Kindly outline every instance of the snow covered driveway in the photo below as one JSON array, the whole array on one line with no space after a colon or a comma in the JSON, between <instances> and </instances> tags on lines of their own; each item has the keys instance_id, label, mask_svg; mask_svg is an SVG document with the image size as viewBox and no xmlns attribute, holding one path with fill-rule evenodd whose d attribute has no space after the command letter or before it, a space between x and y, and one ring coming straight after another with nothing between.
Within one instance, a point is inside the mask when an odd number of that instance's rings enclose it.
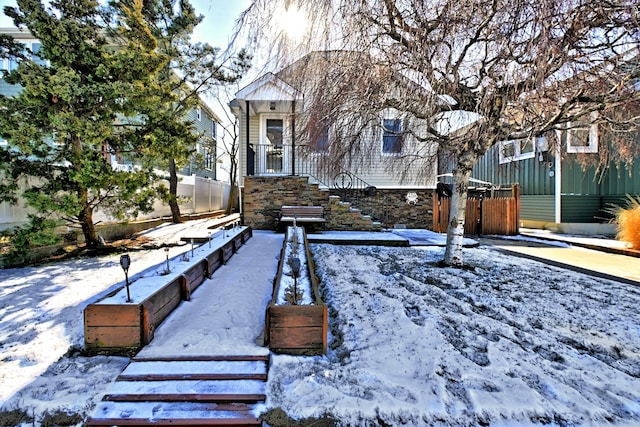
<instances>
[{"instance_id":1,"label":"snow covered driveway","mask_svg":"<svg viewBox=\"0 0 640 427\"><path fill-rule=\"evenodd\" d=\"M484 425L499 426L547 424L558 425L640 425L640 288L592 277L524 259L508 256L486 247L465 250L466 262L475 268L466 270L436 267L436 262L442 258L442 248L400 248L312 245L312 249L330 312L330 352L328 357L298 358L275 356L270 374L268 406L281 407L291 415L301 417L329 415L349 425Z\"/></svg>"}]
</instances>

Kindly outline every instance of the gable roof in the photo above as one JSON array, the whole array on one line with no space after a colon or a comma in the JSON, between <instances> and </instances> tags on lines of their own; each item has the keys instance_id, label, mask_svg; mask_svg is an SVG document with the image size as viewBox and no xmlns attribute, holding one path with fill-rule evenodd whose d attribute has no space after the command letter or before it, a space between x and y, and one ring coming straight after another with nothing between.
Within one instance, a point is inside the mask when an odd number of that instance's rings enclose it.
<instances>
[{"instance_id":1,"label":"gable roof","mask_svg":"<svg viewBox=\"0 0 640 427\"><path fill-rule=\"evenodd\" d=\"M236 99L239 101L282 101L303 100L303 94L298 90L278 77L270 72L265 74L240 90L236 94Z\"/></svg>"}]
</instances>

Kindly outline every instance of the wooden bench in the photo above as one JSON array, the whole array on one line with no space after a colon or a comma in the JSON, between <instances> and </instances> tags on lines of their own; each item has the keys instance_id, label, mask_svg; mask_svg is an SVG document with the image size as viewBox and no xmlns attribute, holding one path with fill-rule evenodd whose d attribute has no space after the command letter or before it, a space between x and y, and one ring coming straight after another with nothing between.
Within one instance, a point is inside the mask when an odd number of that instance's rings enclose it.
<instances>
[{"instance_id":1,"label":"wooden bench","mask_svg":"<svg viewBox=\"0 0 640 427\"><path fill-rule=\"evenodd\" d=\"M282 206L279 222L282 223L294 223L294 219L296 223L322 223L326 222L324 215L324 207L320 206Z\"/></svg>"}]
</instances>

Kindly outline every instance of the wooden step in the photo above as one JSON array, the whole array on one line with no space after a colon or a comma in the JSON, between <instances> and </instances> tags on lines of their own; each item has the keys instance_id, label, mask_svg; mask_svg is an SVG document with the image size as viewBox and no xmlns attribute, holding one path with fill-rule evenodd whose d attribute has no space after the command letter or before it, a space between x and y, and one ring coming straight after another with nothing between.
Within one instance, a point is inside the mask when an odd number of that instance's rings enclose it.
<instances>
[{"instance_id":1,"label":"wooden step","mask_svg":"<svg viewBox=\"0 0 640 427\"><path fill-rule=\"evenodd\" d=\"M210 403L226 403L230 402L245 403L252 403L263 402L267 399L265 394L206 394L181 393L179 394L157 393L151 393L147 394L108 394L103 397L103 401L126 402L187 402Z\"/></svg>"},{"instance_id":2,"label":"wooden step","mask_svg":"<svg viewBox=\"0 0 640 427\"><path fill-rule=\"evenodd\" d=\"M140 419L127 419L116 418L112 419L91 419L83 425L94 427L141 427L154 426L197 427L220 426L235 426L240 427L261 426L262 424L259 419L244 418L238 419L223 418L203 420L201 419L183 419L177 420L173 418L169 419L156 419L152 420Z\"/></svg>"},{"instance_id":3,"label":"wooden step","mask_svg":"<svg viewBox=\"0 0 640 427\"><path fill-rule=\"evenodd\" d=\"M112 384L109 390L109 394L214 394L264 394L266 386L265 381L253 380L181 380L177 381L117 381Z\"/></svg>"},{"instance_id":4,"label":"wooden step","mask_svg":"<svg viewBox=\"0 0 640 427\"><path fill-rule=\"evenodd\" d=\"M106 426L223 426L245 426L261 425L260 421L252 412L252 407L244 404L181 403L169 402L110 402L100 402L95 412L95 416L88 420L84 425L93 427Z\"/></svg>"},{"instance_id":5,"label":"wooden step","mask_svg":"<svg viewBox=\"0 0 640 427\"><path fill-rule=\"evenodd\" d=\"M262 425L253 406L237 403L230 403L222 404L197 402L114 402L104 401L99 403L92 417L87 420L84 425L96 427L101 426L109 427L114 426L163 426L167 425L176 426L251 426ZM184 407L176 407L171 411L164 410L163 405L188 405ZM193 405L200 405L198 408Z\"/></svg>"},{"instance_id":6,"label":"wooden step","mask_svg":"<svg viewBox=\"0 0 640 427\"><path fill-rule=\"evenodd\" d=\"M258 426L262 423L255 415L254 406L266 401L266 383L270 359L268 355L252 356L239 356L219 356L135 357L113 384L85 425L93 427L110 426Z\"/></svg>"},{"instance_id":7,"label":"wooden step","mask_svg":"<svg viewBox=\"0 0 640 427\"><path fill-rule=\"evenodd\" d=\"M201 361L185 360L181 361L149 360L136 360L128 365L123 372L116 380L121 381L152 381L175 380L255 380L266 381L268 368L265 360L248 361L244 360L227 360L215 361L207 360Z\"/></svg>"},{"instance_id":8,"label":"wooden step","mask_svg":"<svg viewBox=\"0 0 640 427\"><path fill-rule=\"evenodd\" d=\"M228 380L250 380L267 381L267 374L250 374L246 373L238 374L213 373L209 374L204 374L139 374L135 375L129 374L121 374L117 379L117 381L167 381L190 380L207 380L211 381Z\"/></svg>"},{"instance_id":9,"label":"wooden step","mask_svg":"<svg viewBox=\"0 0 640 427\"><path fill-rule=\"evenodd\" d=\"M136 356L131 360L134 362L165 361L262 361L269 362L271 356L267 355L176 355L174 356Z\"/></svg>"}]
</instances>

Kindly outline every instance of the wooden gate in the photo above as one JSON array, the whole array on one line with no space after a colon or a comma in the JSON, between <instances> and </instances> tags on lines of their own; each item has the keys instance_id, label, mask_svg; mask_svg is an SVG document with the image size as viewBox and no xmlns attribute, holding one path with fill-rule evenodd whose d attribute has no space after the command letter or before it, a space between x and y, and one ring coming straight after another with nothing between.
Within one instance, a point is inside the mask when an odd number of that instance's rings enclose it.
<instances>
[{"instance_id":1,"label":"wooden gate","mask_svg":"<svg viewBox=\"0 0 640 427\"><path fill-rule=\"evenodd\" d=\"M502 235L517 235L519 231L520 199L519 187L516 183L504 195L505 190L493 191L470 191L466 206L465 227L465 235L491 234ZM443 197L434 192L434 222L433 227L434 231L443 233L447 231L451 198Z\"/></svg>"}]
</instances>

